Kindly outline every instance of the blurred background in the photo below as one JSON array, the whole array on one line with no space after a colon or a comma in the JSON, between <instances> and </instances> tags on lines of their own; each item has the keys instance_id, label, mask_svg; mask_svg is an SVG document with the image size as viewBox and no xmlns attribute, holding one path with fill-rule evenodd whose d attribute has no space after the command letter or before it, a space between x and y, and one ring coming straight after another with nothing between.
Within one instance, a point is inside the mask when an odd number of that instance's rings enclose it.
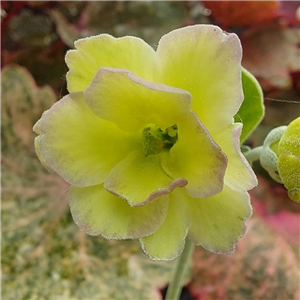
<instances>
[{"instance_id":1,"label":"blurred background","mask_svg":"<svg viewBox=\"0 0 300 300\"><path fill-rule=\"evenodd\" d=\"M81 299L162 299L162 291L168 282L173 262L153 262L141 252L138 241L108 241L100 237L91 237L80 231L73 222L68 208L66 183L56 175L45 170L34 153L32 126L49 107L67 93L65 78L67 70L64 60L65 53L78 38L107 32L115 36L134 35L142 38L155 48L161 36L173 29L192 24L216 24L226 31L238 33L243 46L243 66L253 73L259 81L264 91L266 114L262 123L246 143L252 146L260 145L269 131L276 126L285 125L300 115L299 1L1 1L1 91L2 109L1 113L2 227L1 259L2 277L2 300L36 299L74 300ZM239 243L235 255L216 255L197 247L192 258L190 270L186 277L186 288L182 299L218 299L299 300L299 245L300 207L289 199L283 186L274 182L256 163L254 167L259 179L259 186L251 192L254 211L253 216L248 222L248 231Z\"/></svg>"}]
</instances>

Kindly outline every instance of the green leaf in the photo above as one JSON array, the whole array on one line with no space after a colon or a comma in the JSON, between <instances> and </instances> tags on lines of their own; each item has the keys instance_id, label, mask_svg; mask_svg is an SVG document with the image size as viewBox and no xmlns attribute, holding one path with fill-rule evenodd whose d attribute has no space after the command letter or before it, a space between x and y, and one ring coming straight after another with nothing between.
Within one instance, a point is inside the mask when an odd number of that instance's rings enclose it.
<instances>
[{"instance_id":1,"label":"green leaf","mask_svg":"<svg viewBox=\"0 0 300 300\"><path fill-rule=\"evenodd\" d=\"M243 68L242 71L242 80L244 96L244 101L237 114L234 116L235 122L239 122L243 123L243 128L240 140L242 144L255 129L261 121L264 115L264 111L263 96L262 90L258 82L255 78L250 72Z\"/></svg>"}]
</instances>

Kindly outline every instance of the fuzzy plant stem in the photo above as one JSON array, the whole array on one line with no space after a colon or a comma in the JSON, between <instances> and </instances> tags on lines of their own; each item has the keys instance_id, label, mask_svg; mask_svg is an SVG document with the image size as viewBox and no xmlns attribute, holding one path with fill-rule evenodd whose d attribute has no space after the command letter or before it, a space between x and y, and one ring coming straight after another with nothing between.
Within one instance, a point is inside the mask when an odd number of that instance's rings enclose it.
<instances>
[{"instance_id":1,"label":"fuzzy plant stem","mask_svg":"<svg viewBox=\"0 0 300 300\"><path fill-rule=\"evenodd\" d=\"M194 247L193 243L187 238L186 237L185 246L185 247L182 253L177 259L174 268L172 276L171 281L168 288L165 300L179 300L182 289L182 286L185 273L192 251Z\"/></svg>"},{"instance_id":2,"label":"fuzzy plant stem","mask_svg":"<svg viewBox=\"0 0 300 300\"><path fill-rule=\"evenodd\" d=\"M254 148L250 150L244 154L246 158L250 164L251 166L253 162L260 159L261 152L263 148L264 147L260 146L255 148Z\"/></svg>"}]
</instances>

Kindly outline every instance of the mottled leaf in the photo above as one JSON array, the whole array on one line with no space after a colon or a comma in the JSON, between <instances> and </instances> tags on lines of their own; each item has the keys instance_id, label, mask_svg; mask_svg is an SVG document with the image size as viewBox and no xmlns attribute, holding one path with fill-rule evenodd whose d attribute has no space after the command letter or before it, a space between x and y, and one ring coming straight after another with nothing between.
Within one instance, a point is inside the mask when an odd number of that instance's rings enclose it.
<instances>
[{"instance_id":1,"label":"mottled leaf","mask_svg":"<svg viewBox=\"0 0 300 300\"><path fill-rule=\"evenodd\" d=\"M288 192L282 184L274 184L273 180L271 182L259 176L259 184L256 189L253 190L253 204L256 210L257 214L261 219L274 233L282 238L287 243L296 248L300 248L300 205L289 199Z\"/></svg>"},{"instance_id":2,"label":"mottled leaf","mask_svg":"<svg viewBox=\"0 0 300 300\"><path fill-rule=\"evenodd\" d=\"M298 28L289 28L280 24L276 24L274 25L266 26L259 29L250 31L242 36L241 40L243 47L243 59L242 64L247 69L259 80L264 90L268 90L272 88L286 89L290 87L292 83L292 79L290 73L300 69L299 58L299 50L298 46L300 34Z\"/></svg>"},{"instance_id":3,"label":"mottled leaf","mask_svg":"<svg viewBox=\"0 0 300 300\"><path fill-rule=\"evenodd\" d=\"M237 246L235 254L227 256L216 255L208 252L198 247L193 258L193 278L189 287L192 295L196 296L197 299L213 300L217 299L221 300L236 299L254 299L259 300L272 299L276 300L291 299L298 299L299 293L299 258L297 254L281 237L276 235L265 223L261 221L254 210L254 216L248 221L248 230Z\"/></svg>"},{"instance_id":4,"label":"mottled leaf","mask_svg":"<svg viewBox=\"0 0 300 300\"><path fill-rule=\"evenodd\" d=\"M2 126L3 148L15 146L8 141L15 136L19 138L25 145L30 146L33 144L34 135L31 128L38 119L43 111L49 108L55 102L56 97L53 91L50 87L46 86L38 88L33 78L25 68L15 65L5 67L1 72L1 79L2 118L3 122ZM8 131L10 130L14 133Z\"/></svg>"}]
</instances>

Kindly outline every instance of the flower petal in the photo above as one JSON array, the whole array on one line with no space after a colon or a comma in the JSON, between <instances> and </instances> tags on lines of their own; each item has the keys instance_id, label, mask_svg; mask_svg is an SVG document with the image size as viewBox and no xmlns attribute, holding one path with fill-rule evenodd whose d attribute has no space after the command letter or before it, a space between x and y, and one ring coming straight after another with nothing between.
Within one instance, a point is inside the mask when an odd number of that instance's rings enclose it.
<instances>
[{"instance_id":1,"label":"flower petal","mask_svg":"<svg viewBox=\"0 0 300 300\"><path fill-rule=\"evenodd\" d=\"M96 75L88 88L84 91L85 99L89 106L95 114L118 125L122 130L129 131L134 131L143 129L147 124L152 123L157 125L164 129L175 124L179 116L189 111L191 103L191 95L186 91L147 81L126 70L107 68L101 68Z\"/></svg>"},{"instance_id":2,"label":"flower petal","mask_svg":"<svg viewBox=\"0 0 300 300\"><path fill-rule=\"evenodd\" d=\"M175 189L169 196L170 198L169 207L166 219L159 229L152 234L144 238L140 239L143 251L153 260L171 260L175 258L180 255L184 248L185 242L185 238L187 234L189 225L189 221L188 216L186 210L186 201L185 192L181 189Z\"/></svg>"},{"instance_id":3,"label":"flower petal","mask_svg":"<svg viewBox=\"0 0 300 300\"><path fill-rule=\"evenodd\" d=\"M223 187L223 179L227 163L226 157L218 146L211 137L204 126L193 112L191 112L178 122L178 139L174 146L169 151L162 154L162 159L161 163L162 167L167 174L173 178L185 178L188 182L186 189L187 193L193 197L202 198L210 196L221 191Z\"/></svg>"},{"instance_id":4,"label":"flower petal","mask_svg":"<svg viewBox=\"0 0 300 300\"><path fill-rule=\"evenodd\" d=\"M33 129L33 131L38 135L34 140L34 145L36 154L43 166L50 172L52 172L53 171L51 167L44 158L41 151L40 146L40 140L41 136L43 133L40 128L42 118L41 118L34 124ZM43 113L45 114L44 115L48 112L47 111Z\"/></svg>"},{"instance_id":5,"label":"flower petal","mask_svg":"<svg viewBox=\"0 0 300 300\"><path fill-rule=\"evenodd\" d=\"M162 83L189 91L193 96L192 110L196 112L198 116L205 126L210 130L214 130L228 125L232 123L232 118L237 112L243 100L243 94L241 78L241 67L242 49L238 38L234 33L226 34L218 27L210 25L196 25L175 30L163 36L159 42L157 53L158 65L161 69L157 72L158 76L155 80Z\"/></svg>"},{"instance_id":6,"label":"flower petal","mask_svg":"<svg viewBox=\"0 0 300 300\"><path fill-rule=\"evenodd\" d=\"M146 157L142 151L134 152L129 155L112 169L105 182L104 186L107 190L116 195L126 199L131 206L139 206L162 196L162 195L170 193L175 187L184 186L187 184L186 180L179 178L174 180L167 175L161 168L160 162L161 154L151 155Z\"/></svg>"},{"instance_id":7,"label":"flower petal","mask_svg":"<svg viewBox=\"0 0 300 300\"><path fill-rule=\"evenodd\" d=\"M94 115L85 102L81 92L77 92L66 96L55 104L42 116L36 131L42 133L38 139L41 155L52 168L69 183L78 186L85 186L98 184L103 182L106 178L110 170L130 152L137 149L142 149L140 134L126 133L118 129L116 125L101 119Z\"/></svg>"},{"instance_id":8,"label":"flower petal","mask_svg":"<svg viewBox=\"0 0 300 300\"><path fill-rule=\"evenodd\" d=\"M52 171L52 168L51 167L44 158L41 151L40 147L40 143L39 141L41 137L42 136L37 136L34 140L34 145L36 154L43 166L50 172Z\"/></svg>"},{"instance_id":9,"label":"flower petal","mask_svg":"<svg viewBox=\"0 0 300 300\"><path fill-rule=\"evenodd\" d=\"M143 237L152 233L158 229L164 221L167 213L169 200L168 196L164 196L146 205L139 207L132 207L123 199L117 197L106 191L102 185L81 188L71 185L69 192L69 202L71 211L74 221L78 227L90 235L101 235L106 238L111 239L134 239Z\"/></svg>"},{"instance_id":10,"label":"flower petal","mask_svg":"<svg viewBox=\"0 0 300 300\"><path fill-rule=\"evenodd\" d=\"M188 209L191 220L191 225L188 236L190 240L196 244L201 246L210 251L217 253L233 253L235 249L235 245L245 232L246 227L244 223L246 219L250 217L252 213L249 194L245 192L238 192L231 189L227 186L225 186L222 192L214 196L203 199L189 199Z\"/></svg>"},{"instance_id":11,"label":"flower petal","mask_svg":"<svg viewBox=\"0 0 300 300\"><path fill-rule=\"evenodd\" d=\"M242 123L236 123L221 131L217 134L211 133L213 138L223 151L226 155L228 159L228 163L227 168L225 173L224 182L231 188L238 191L246 191L251 189L257 185L257 181L255 173L242 153L240 149L240 137L242 130Z\"/></svg>"},{"instance_id":12,"label":"flower petal","mask_svg":"<svg viewBox=\"0 0 300 300\"><path fill-rule=\"evenodd\" d=\"M92 79L100 67L124 68L146 79L151 80L153 76L154 60L155 51L146 43L141 39L134 37L128 36L120 38L115 38L107 34L101 34L101 35L80 39L74 43L77 50L71 50L67 52L66 58L66 62L70 70L67 74L67 85L69 92L82 91L89 85Z\"/></svg>"}]
</instances>

